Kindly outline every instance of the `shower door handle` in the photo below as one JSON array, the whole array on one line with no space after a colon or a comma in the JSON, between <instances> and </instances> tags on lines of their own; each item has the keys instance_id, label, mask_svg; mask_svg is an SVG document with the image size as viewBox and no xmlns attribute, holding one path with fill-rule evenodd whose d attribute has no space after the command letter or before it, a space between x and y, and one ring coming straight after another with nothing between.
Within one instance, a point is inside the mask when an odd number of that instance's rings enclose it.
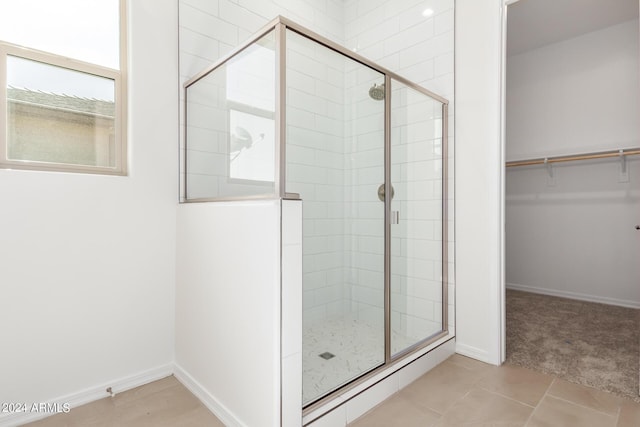
<instances>
[{"instance_id":1,"label":"shower door handle","mask_svg":"<svg viewBox=\"0 0 640 427\"><path fill-rule=\"evenodd\" d=\"M391 211L390 222L392 224L399 224L399 211Z\"/></svg>"}]
</instances>

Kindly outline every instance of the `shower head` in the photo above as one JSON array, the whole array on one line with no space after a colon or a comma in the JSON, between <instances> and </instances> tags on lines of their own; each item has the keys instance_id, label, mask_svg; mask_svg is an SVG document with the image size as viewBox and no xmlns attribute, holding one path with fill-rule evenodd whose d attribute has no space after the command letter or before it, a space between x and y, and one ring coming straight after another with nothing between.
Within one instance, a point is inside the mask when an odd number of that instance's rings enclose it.
<instances>
[{"instance_id":1,"label":"shower head","mask_svg":"<svg viewBox=\"0 0 640 427\"><path fill-rule=\"evenodd\" d=\"M377 100L383 100L385 97L385 87L384 83L378 85L374 83L372 87L369 90L369 95L372 99Z\"/></svg>"}]
</instances>

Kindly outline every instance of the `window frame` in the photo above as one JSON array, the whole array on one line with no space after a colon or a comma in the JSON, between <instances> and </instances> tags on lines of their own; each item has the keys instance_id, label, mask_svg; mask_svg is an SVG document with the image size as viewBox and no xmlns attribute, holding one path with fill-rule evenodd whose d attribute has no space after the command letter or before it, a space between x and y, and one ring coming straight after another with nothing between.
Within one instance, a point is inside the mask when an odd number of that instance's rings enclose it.
<instances>
[{"instance_id":1,"label":"window frame","mask_svg":"<svg viewBox=\"0 0 640 427\"><path fill-rule=\"evenodd\" d=\"M0 40L0 169L13 169L43 171L66 172L124 176L128 175L127 122L127 37L126 0L119 0L119 70L55 54L21 46ZM115 127L114 133L115 141L115 162L113 167L105 166L97 166L28 160L16 160L8 158L8 123L7 60L8 56L16 57L108 79L114 81Z\"/></svg>"}]
</instances>

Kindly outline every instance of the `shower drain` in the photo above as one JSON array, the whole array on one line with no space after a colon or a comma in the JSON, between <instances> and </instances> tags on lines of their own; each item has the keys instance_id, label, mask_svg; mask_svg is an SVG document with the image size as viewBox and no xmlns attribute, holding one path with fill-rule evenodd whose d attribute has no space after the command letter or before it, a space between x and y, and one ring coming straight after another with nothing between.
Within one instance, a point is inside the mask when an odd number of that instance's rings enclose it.
<instances>
[{"instance_id":1,"label":"shower drain","mask_svg":"<svg viewBox=\"0 0 640 427\"><path fill-rule=\"evenodd\" d=\"M336 356L335 355L329 352L325 352L319 355L322 359L328 360L332 358Z\"/></svg>"}]
</instances>

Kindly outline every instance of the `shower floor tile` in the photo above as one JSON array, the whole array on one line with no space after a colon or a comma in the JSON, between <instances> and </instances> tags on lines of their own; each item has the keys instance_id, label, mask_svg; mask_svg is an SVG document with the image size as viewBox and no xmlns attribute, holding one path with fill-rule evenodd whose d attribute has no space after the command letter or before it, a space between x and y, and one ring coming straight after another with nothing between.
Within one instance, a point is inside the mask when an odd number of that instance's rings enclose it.
<instances>
[{"instance_id":1,"label":"shower floor tile","mask_svg":"<svg viewBox=\"0 0 640 427\"><path fill-rule=\"evenodd\" d=\"M370 370L384 363L384 333L382 325L371 323L363 320L345 316L306 326L303 331L303 400L305 404L331 391ZM403 348L414 344L416 340L393 331L392 339L398 348ZM328 359L320 356L328 352L334 356Z\"/></svg>"}]
</instances>

